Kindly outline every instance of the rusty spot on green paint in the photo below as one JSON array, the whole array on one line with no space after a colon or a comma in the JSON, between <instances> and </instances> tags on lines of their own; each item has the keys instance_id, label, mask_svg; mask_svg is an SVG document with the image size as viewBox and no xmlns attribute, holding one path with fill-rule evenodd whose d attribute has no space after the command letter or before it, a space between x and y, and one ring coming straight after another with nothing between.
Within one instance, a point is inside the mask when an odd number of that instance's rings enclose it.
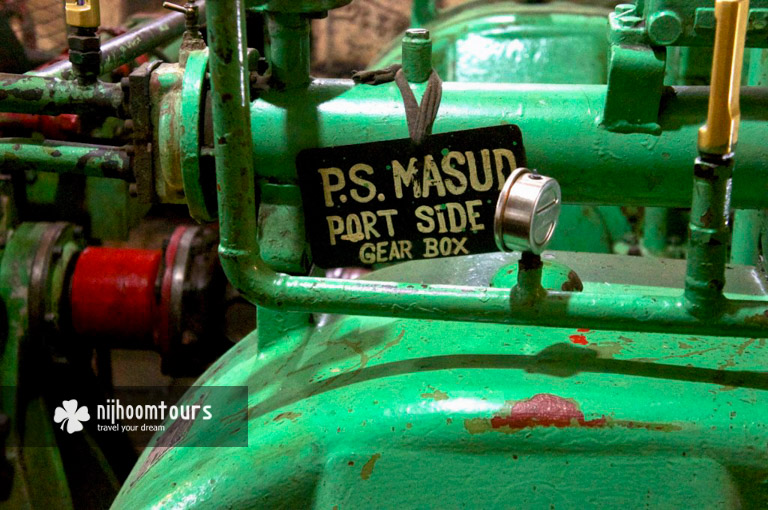
<instances>
[{"instance_id":1,"label":"rusty spot on green paint","mask_svg":"<svg viewBox=\"0 0 768 510\"><path fill-rule=\"evenodd\" d=\"M471 434L478 434L487 432L493 430L491 426L490 419L482 418L472 418L470 419L464 419L464 425L465 429ZM506 431L500 430L501 433Z\"/></svg>"},{"instance_id":2,"label":"rusty spot on green paint","mask_svg":"<svg viewBox=\"0 0 768 510\"><path fill-rule=\"evenodd\" d=\"M454 423L453 422L452 418L447 418L446 420L446 424L450 425L450 424Z\"/></svg>"},{"instance_id":3,"label":"rusty spot on green paint","mask_svg":"<svg viewBox=\"0 0 768 510\"><path fill-rule=\"evenodd\" d=\"M752 338L741 344L737 350L737 354L738 356L742 356L748 347L755 343L756 339Z\"/></svg>"},{"instance_id":4,"label":"rusty spot on green paint","mask_svg":"<svg viewBox=\"0 0 768 510\"><path fill-rule=\"evenodd\" d=\"M590 344L586 347L596 352L598 358L605 359L612 359L616 355L620 354L625 346L619 342L613 342L610 341L606 342L600 342L596 344Z\"/></svg>"},{"instance_id":5,"label":"rusty spot on green paint","mask_svg":"<svg viewBox=\"0 0 768 510\"><path fill-rule=\"evenodd\" d=\"M300 417L302 413L287 412L283 412L276 416L273 420L275 422L281 421L287 419L294 421L299 417Z\"/></svg>"},{"instance_id":6,"label":"rusty spot on green paint","mask_svg":"<svg viewBox=\"0 0 768 510\"><path fill-rule=\"evenodd\" d=\"M422 393L420 398L428 399L432 399L436 401L445 400L449 398L448 394L439 390L435 389L433 393Z\"/></svg>"},{"instance_id":7,"label":"rusty spot on green paint","mask_svg":"<svg viewBox=\"0 0 768 510\"><path fill-rule=\"evenodd\" d=\"M376 461L381 457L381 453L376 453L366 462L361 471L361 475L360 475L363 480L367 480L371 477Z\"/></svg>"},{"instance_id":8,"label":"rusty spot on green paint","mask_svg":"<svg viewBox=\"0 0 768 510\"><path fill-rule=\"evenodd\" d=\"M720 349L723 346L716 346L710 348L694 351L683 354L668 355L666 356L655 358L632 358L632 361L645 362L655 362L668 359L679 358L684 358L701 355L714 350Z\"/></svg>"},{"instance_id":9,"label":"rusty spot on green paint","mask_svg":"<svg viewBox=\"0 0 768 510\"><path fill-rule=\"evenodd\" d=\"M690 344L680 341L679 343L678 341L679 348L684 349L689 349L693 348Z\"/></svg>"},{"instance_id":10,"label":"rusty spot on green paint","mask_svg":"<svg viewBox=\"0 0 768 510\"><path fill-rule=\"evenodd\" d=\"M761 314L757 314L753 316L746 318L744 322L748 325L754 325L764 327L768 327L768 310L767 310Z\"/></svg>"},{"instance_id":11,"label":"rusty spot on green paint","mask_svg":"<svg viewBox=\"0 0 768 510\"><path fill-rule=\"evenodd\" d=\"M406 429L411 429L412 427L412 423L407 423L406 425Z\"/></svg>"}]
</instances>

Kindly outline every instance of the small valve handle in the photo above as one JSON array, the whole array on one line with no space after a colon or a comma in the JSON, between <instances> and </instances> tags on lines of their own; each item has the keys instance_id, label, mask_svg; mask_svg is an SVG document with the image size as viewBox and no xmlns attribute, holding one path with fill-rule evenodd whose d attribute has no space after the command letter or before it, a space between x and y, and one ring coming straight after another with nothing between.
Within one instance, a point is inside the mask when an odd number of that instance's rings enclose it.
<instances>
[{"instance_id":1,"label":"small valve handle","mask_svg":"<svg viewBox=\"0 0 768 510\"><path fill-rule=\"evenodd\" d=\"M187 8L187 7L170 2L163 2L163 5L162 3L163 8L178 12L186 15L190 9Z\"/></svg>"},{"instance_id":2,"label":"small valve handle","mask_svg":"<svg viewBox=\"0 0 768 510\"><path fill-rule=\"evenodd\" d=\"M187 28L198 25L198 15L199 9L197 5L195 5L195 0L189 0L183 5L176 4L171 2L163 2L162 6L166 9L181 13L185 15Z\"/></svg>"}]
</instances>

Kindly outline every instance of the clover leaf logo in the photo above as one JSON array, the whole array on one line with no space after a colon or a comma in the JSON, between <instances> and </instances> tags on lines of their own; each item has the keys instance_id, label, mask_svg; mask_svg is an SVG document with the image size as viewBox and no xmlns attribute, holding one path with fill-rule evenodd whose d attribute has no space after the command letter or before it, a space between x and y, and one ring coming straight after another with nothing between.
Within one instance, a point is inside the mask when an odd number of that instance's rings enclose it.
<instances>
[{"instance_id":1,"label":"clover leaf logo","mask_svg":"<svg viewBox=\"0 0 768 510\"><path fill-rule=\"evenodd\" d=\"M86 407L84 406L78 408L77 400L73 399L63 401L62 406L55 409L54 419L55 423L61 423L61 430L64 430L64 425L67 424L67 432L70 434L83 430L82 422L90 421L90 416Z\"/></svg>"}]
</instances>

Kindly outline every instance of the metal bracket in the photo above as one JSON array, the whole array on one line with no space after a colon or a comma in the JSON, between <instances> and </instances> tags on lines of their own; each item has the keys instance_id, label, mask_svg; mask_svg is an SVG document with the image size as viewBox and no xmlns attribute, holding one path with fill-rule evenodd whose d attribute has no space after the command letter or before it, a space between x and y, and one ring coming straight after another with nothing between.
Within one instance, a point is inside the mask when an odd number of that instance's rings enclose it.
<instances>
[{"instance_id":1,"label":"metal bracket","mask_svg":"<svg viewBox=\"0 0 768 510\"><path fill-rule=\"evenodd\" d=\"M154 186L155 178L153 164L153 154L151 116L150 81L151 76L155 69L160 66L162 62L156 61L142 65L129 75L129 87L130 93L129 108L133 123L133 135L135 151L133 162L133 168L139 200L145 203L154 203L158 201Z\"/></svg>"},{"instance_id":2,"label":"metal bracket","mask_svg":"<svg viewBox=\"0 0 768 510\"><path fill-rule=\"evenodd\" d=\"M656 47L612 45L610 52L608 83L604 113L601 125L609 131L627 133L642 133L659 134L661 130L658 120L666 63L666 47Z\"/></svg>"},{"instance_id":3,"label":"metal bracket","mask_svg":"<svg viewBox=\"0 0 768 510\"><path fill-rule=\"evenodd\" d=\"M217 205L215 193L206 186L201 176L200 159L200 151L201 143L200 136L201 110L203 106L203 92L206 83L205 78L208 62L208 49L192 51L188 54L183 81L181 95L181 109L182 125L180 141L182 181L190 215L199 222L214 221L217 217Z\"/></svg>"}]
</instances>

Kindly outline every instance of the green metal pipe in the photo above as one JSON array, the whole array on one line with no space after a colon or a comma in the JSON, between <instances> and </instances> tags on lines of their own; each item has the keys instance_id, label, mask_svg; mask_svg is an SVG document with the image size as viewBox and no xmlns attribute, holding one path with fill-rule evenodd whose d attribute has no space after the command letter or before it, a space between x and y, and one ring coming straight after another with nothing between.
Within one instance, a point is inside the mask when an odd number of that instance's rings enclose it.
<instances>
[{"instance_id":1,"label":"green metal pipe","mask_svg":"<svg viewBox=\"0 0 768 510\"><path fill-rule=\"evenodd\" d=\"M722 315L708 319L699 319L688 312L683 297L670 296L599 293L576 293L553 291L531 302L527 292L517 292L513 289L379 282L342 280L279 275L262 266L249 271L241 281L247 282L245 297L271 308L296 311L442 320L599 329L712 335L765 337L768 332L768 302L746 300L728 301L723 304Z\"/></svg>"},{"instance_id":2,"label":"green metal pipe","mask_svg":"<svg viewBox=\"0 0 768 510\"><path fill-rule=\"evenodd\" d=\"M645 210L643 226L643 246L652 256L663 256L667 248L667 232L668 208L648 207Z\"/></svg>"},{"instance_id":3,"label":"green metal pipe","mask_svg":"<svg viewBox=\"0 0 768 510\"><path fill-rule=\"evenodd\" d=\"M433 132L438 133L510 123L521 126L529 165L559 180L565 203L673 207L690 208L692 196L691 163L698 155L695 143L699 126L706 116L709 87L673 87L668 89L662 102L660 121L663 131L660 135L611 133L599 127L606 91L605 85L547 85L454 83L446 82ZM273 182L296 183L295 159L299 151L306 148L335 146L409 137L399 92L395 84L372 86L354 84L346 80L315 80L307 89L291 93L269 92L251 104L251 120L254 155L259 164L258 175ZM746 87L741 92L742 119L739 144L740 164L733 181L732 201L735 208L758 209L768 206L768 174L764 170L764 163L768 158L768 87ZM423 91L423 85L417 85L416 97Z\"/></svg>"},{"instance_id":4,"label":"green metal pipe","mask_svg":"<svg viewBox=\"0 0 768 510\"><path fill-rule=\"evenodd\" d=\"M0 73L0 112L54 115L65 113L94 113L117 116L120 111L124 95L120 84L98 82L90 86L82 86L73 81L63 80L58 78Z\"/></svg>"},{"instance_id":5,"label":"green metal pipe","mask_svg":"<svg viewBox=\"0 0 768 510\"><path fill-rule=\"evenodd\" d=\"M106 177L132 181L134 178L131 167L131 160L128 148L52 141L42 141L27 139L6 139L0 139L0 172L23 171L29 170L46 172L65 173L96 177Z\"/></svg>"},{"instance_id":6,"label":"green metal pipe","mask_svg":"<svg viewBox=\"0 0 768 510\"><path fill-rule=\"evenodd\" d=\"M267 16L270 51L270 61L273 79L283 87L289 89L307 86L310 81L310 20L302 14L269 12Z\"/></svg>"},{"instance_id":7,"label":"green metal pipe","mask_svg":"<svg viewBox=\"0 0 768 510\"><path fill-rule=\"evenodd\" d=\"M250 302L278 310L451 320L527 324L662 332L679 331L691 334L765 336L768 313L768 304L760 301L742 301L726 302L721 315L699 319L688 312L682 297L675 297L549 292L534 300L529 299L531 293L496 288L361 281L289 276L272 271L261 259L257 237L254 182L250 126L247 122L249 98L244 27L245 13L243 0L232 0L209 5L208 18L211 35L211 72L213 84L213 107L221 237L220 251L222 267L234 285Z\"/></svg>"},{"instance_id":8,"label":"green metal pipe","mask_svg":"<svg viewBox=\"0 0 768 510\"><path fill-rule=\"evenodd\" d=\"M208 5L207 16L209 35L209 64L211 80L212 111L214 120L215 154L220 232L220 256L222 267L234 286L243 290L254 288L248 278L253 273L273 278L261 261L257 239L256 210L251 129L249 114L249 76L246 51L245 12L244 0L213 1Z\"/></svg>"},{"instance_id":9,"label":"green metal pipe","mask_svg":"<svg viewBox=\"0 0 768 510\"><path fill-rule=\"evenodd\" d=\"M735 215L733 229L730 260L732 264L747 265L756 265L758 261L760 228L761 222L761 213L757 210L736 210Z\"/></svg>"},{"instance_id":10,"label":"green metal pipe","mask_svg":"<svg viewBox=\"0 0 768 510\"><path fill-rule=\"evenodd\" d=\"M413 2L411 18L411 27L423 27L436 19L438 15L438 10L436 4L436 0L414 0Z\"/></svg>"},{"instance_id":11,"label":"green metal pipe","mask_svg":"<svg viewBox=\"0 0 768 510\"><path fill-rule=\"evenodd\" d=\"M694 171L694 196L690 216L689 228L690 232L684 295L693 313L699 315L710 314L719 310L724 301L723 290L725 283L725 269L728 243L730 235L727 222L729 210L729 189L732 173L733 161L731 157L712 156L712 160L703 156L696 160Z\"/></svg>"}]
</instances>

